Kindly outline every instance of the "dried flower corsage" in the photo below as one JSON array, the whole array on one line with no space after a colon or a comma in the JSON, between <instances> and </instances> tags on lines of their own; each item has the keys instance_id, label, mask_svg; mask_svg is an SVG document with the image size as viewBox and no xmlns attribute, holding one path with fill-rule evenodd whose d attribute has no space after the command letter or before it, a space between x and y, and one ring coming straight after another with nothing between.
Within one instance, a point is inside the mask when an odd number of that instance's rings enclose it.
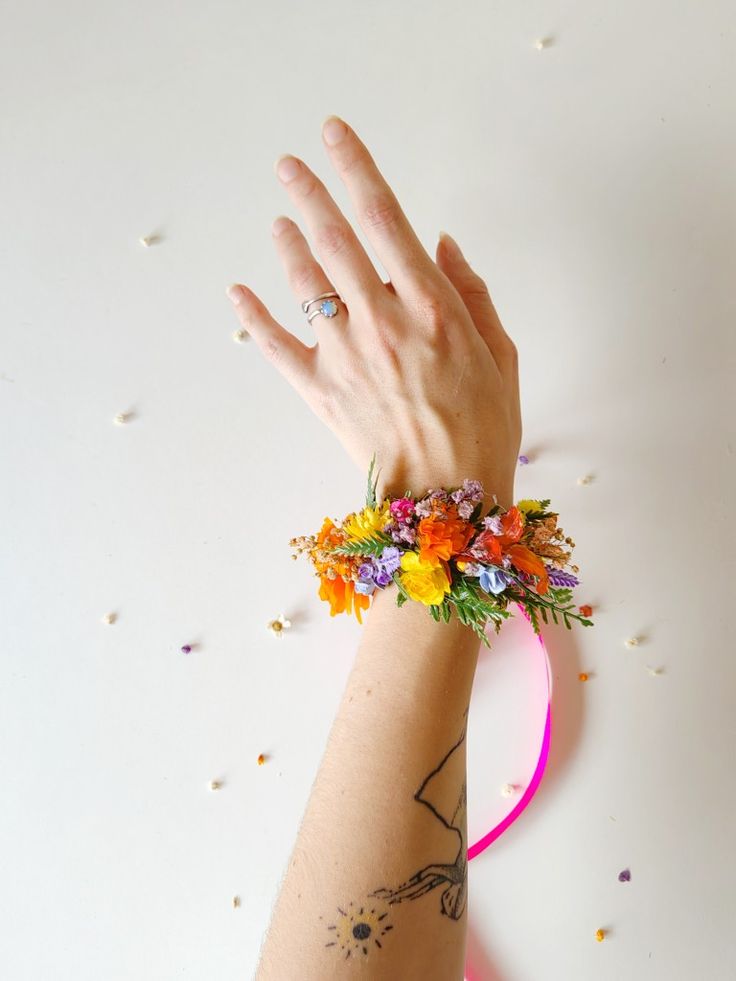
<instances>
[{"instance_id":1,"label":"dried flower corsage","mask_svg":"<svg viewBox=\"0 0 736 981\"><path fill-rule=\"evenodd\" d=\"M507 510L496 504L482 516L484 489L478 480L465 479L459 488L431 489L419 500L408 491L400 499L388 496L380 503L376 499L377 476L373 481L375 454L369 468L365 507L348 515L338 524L326 516L317 535L293 537L289 544L299 553L307 553L320 580L319 597L330 603L330 615L353 612L360 623L375 591L396 583L398 607L410 599L423 603L435 620L449 622L453 614L491 647L484 628L491 621L497 634L503 621L513 614L507 608L512 601L520 605L538 635L540 616L546 624L549 617L571 629L571 619L591 627L594 622L573 611L572 587L578 585L577 566L569 564L574 543L557 525L558 514L549 510L549 500L522 500Z\"/></svg>"}]
</instances>

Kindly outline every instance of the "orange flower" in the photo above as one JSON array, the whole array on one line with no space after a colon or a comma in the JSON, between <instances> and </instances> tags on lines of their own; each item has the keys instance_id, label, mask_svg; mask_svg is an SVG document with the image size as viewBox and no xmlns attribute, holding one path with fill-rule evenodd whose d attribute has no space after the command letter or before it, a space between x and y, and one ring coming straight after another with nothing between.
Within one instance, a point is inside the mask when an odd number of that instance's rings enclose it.
<instances>
[{"instance_id":1,"label":"orange flower","mask_svg":"<svg viewBox=\"0 0 736 981\"><path fill-rule=\"evenodd\" d=\"M422 561L431 562L435 565L439 564L440 560L449 560L452 556L461 552L469 542L475 531L472 525L460 519L450 517L443 520L432 516L421 519L417 527L417 543L419 547L419 556Z\"/></svg>"},{"instance_id":2,"label":"orange flower","mask_svg":"<svg viewBox=\"0 0 736 981\"><path fill-rule=\"evenodd\" d=\"M353 611L358 621L362 624L361 610L369 608L370 602L370 596L355 592L353 580L345 581L341 578L330 579L326 576L320 576L319 598L330 602L330 615L334 616L338 613L347 612L349 615Z\"/></svg>"},{"instance_id":3,"label":"orange flower","mask_svg":"<svg viewBox=\"0 0 736 981\"><path fill-rule=\"evenodd\" d=\"M536 588L539 594L545 594L549 588L549 581L546 569L541 559L523 545L513 544L506 550L512 564L519 570L538 577Z\"/></svg>"},{"instance_id":4,"label":"orange flower","mask_svg":"<svg viewBox=\"0 0 736 981\"><path fill-rule=\"evenodd\" d=\"M346 536L344 532L336 526L329 517L325 517L321 528L316 537L316 545L328 548L336 546L344 543Z\"/></svg>"},{"instance_id":5,"label":"orange flower","mask_svg":"<svg viewBox=\"0 0 736 981\"><path fill-rule=\"evenodd\" d=\"M500 521L502 533L496 537L501 545L509 545L518 542L524 532L525 520L523 513L514 504L510 509L501 516Z\"/></svg>"}]
</instances>

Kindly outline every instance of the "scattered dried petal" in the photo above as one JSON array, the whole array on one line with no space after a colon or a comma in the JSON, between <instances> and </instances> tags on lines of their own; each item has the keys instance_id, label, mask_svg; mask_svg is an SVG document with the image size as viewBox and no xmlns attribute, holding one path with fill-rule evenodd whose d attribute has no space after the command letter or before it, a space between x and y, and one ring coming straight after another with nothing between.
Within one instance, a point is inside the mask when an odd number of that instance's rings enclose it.
<instances>
[{"instance_id":1,"label":"scattered dried petal","mask_svg":"<svg viewBox=\"0 0 736 981\"><path fill-rule=\"evenodd\" d=\"M118 413L114 418L115 424L120 425L124 425L129 421L130 415L129 413Z\"/></svg>"},{"instance_id":2,"label":"scattered dried petal","mask_svg":"<svg viewBox=\"0 0 736 981\"><path fill-rule=\"evenodd\" d=\"M649 675L654 676L660 676L664 674L664 669L651 666L647 664L646 668Z\"/></svg>"},{"instance_id":3,"label":"scattered dried petal","mask_svg":"<svg viewBox=\"0 0 736 981\"><path fill-rule=\"evenodd\" d=\"M607 932L603 929L598 929L595 934L595 938L597 942L602 942L605 938Z\"/></svg>"},{"instance_id":4,"label":"scattered dried petal","mask_svg":"<svg viewBox=\"0 0 736 981\"><path fill-rule=\"evenodd\" d=\"M266 757L265 754L259 754L257 758L257 764L260 766L264 765L266 761Z\"/></svg>"},{"instance_id":5,"label":"scattered dried petal","mask_svg":"<svg viewBox=\"0 0 736 981\"><path fill-rule=\"evenodd\" d=\"M187 654L191 653L192 649L192 645L188 644L186 644L181 647L181 651L183 654Z\"/></svg>"},{"instance_id":6,"label":"scattered dried petal","mask_svg":"<svg viewBox=\"0 0 736 981\"><path fill-rule=\"evenodd\" d=\"M517 787L515 784L507 783L502 786L500 791L502 796L508 798L514 795L517 791Z\"/></svg>"},{"instance_id":7,"label":"scattered dried petal","mask_svg":"<svg viewBox=\"0 0 736 981\"><path fill-rule=\"evenodd\" d=\"M628 868L621 871L618 876L618 880L621 882L629 882L631 879L631 873Z\"/></svg>"},{"instance_id":8,"label":"scattered dried petal","mask_svg":"<svg viewBox=\"0 0 736 981\"><path fill-rule=\"evenodd\" d=\"M239 908L241 904L241 900L239 896L237 896L237 895L233 897L232 902L233 908Z\"/></svg>"},{"instance_id":9,"label":"scattered dried petal","mask_svg":"<svg viewBox=\"0 0 736 981\"><path fill-rule=\"evenodd\" d=\"M103 622L110 625L115 623L117 619L117 614L113 612L108 613L102 618Z\"/></svg>"},{"instance_id":10,"label":"scattered dried petal","mask_svg":"<svg viewBox=\"0 0 736 981\"><path fill-rule=\"evenodd\" d=\"M631 648L635 647L639 645L639 639L636 637L631 637L625 640L625 645L627 648Z\"/></svg>"},{"instance_id":11,"label":"scattered dried petal","mask_svg":"<svg viewBox=\"0 0 736 981\"><path fill-rule=\"evenodd\" d=\"M210 790L215 791L221 789L222 785L222 782L218 780L212 780L209 785Z\"/></svg>"},{"instance_id":12,"label":"scattered dried petal","mask_svg":"<svg viewBox=\"0 0 736 981\"><path fill-rule=\"evenodd\" d=\"M241 327L233 332L233 340L237 342L242 343L246 341L250 336L249 332L244 328Z\"/></svg>"},{"instance_id":13,"label":"scattered dried petal","mask_svg":"<svg viewBox=\"0 0 736 981\"><path fill-rule=\"evenodd\" d=\"M589 674L584 672L581 672L578 676L579 681L584 682L588 681L589 679Z\"/></svg>"},{"instance_id":14,"label":"scattered dried petal","mask_svg":"<svg viewBox=\"0 0 736 981\"><path fill-rule=\"evenodd\" d=\"M581 485L586 485L591 483L593 479L591 475L586 475L577 479L577 484L583 486Z\"/></svg>"},{"instance_id":15,"label":"scattered dried petal","mask_svg":"<svg viewBox=\"0 0 736 981\"><path fill-rule=\"evenodd\" d=\"M592 606L588 604L585 604L581 606L580 605L579 610L580 614L585 617L590 617L593 612Z\"/></svg>"},{"instance_id":16,"label":"scattered dried petal","mask_svg":"<svg viewBox=\"0 0 736 981\"><path fill-rule=\"evenodd\" d=\"M530 463L529 459L526 455L522 454L523 455L519 455L518 460L519 464L524 465L526 465Z\"/></svg>"}]
</instances>

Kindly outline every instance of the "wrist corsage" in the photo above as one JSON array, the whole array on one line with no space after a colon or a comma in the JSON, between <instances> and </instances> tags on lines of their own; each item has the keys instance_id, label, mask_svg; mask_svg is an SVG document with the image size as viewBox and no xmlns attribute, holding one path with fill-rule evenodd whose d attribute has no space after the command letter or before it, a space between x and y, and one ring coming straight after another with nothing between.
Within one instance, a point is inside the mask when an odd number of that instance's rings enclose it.
<instances>
[{"instance_id":1,"label":"wrist corsage","mask_svg":"<svg viewBox=\"0 0 736 981\"><path fill-rule=\"evenodd\" d=\"M496 503L483 515L484 488L478 480L465 479L461 487L431 489L418 500L408 491L400 498L387 496L379 503L376 498L377 475L373 480L375 454L369 468L365 506L337 523L326 517L317 535L293 537L289 544L299 553L307 553L320 580L319 597L330 603L330 615L353 612L360 623L374 593L395 583L398 607L410 599L424 604L434 619L448 622L453 615L469 627L490 647L485 628L490 621L497 634L503 621L513 614L506 608L513 601L523 608L537 635L540 631L539 620L562 622L570 630L572 619L591 627L593 621L573 612L572 587L578 585L577 565L569 565L574 543L557 525L558 514L549 510L550 500L523 500L506 510Z\"/></svg>"}]
</instances>

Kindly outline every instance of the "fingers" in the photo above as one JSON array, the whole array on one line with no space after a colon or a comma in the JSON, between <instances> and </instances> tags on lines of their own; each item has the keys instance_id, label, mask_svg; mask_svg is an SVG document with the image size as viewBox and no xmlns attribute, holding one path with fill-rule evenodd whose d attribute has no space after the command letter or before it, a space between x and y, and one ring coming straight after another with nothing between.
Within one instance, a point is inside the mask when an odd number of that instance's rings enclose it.
<instances>
[{"instance_id":1,"label":"fingers","mask_svg":"<svg viewBox=\"0 0 736 981\"><path fill-rule=\"evenodd\" d=\"M263 354L303 397L307 396L314 372L316 355L316 349L306 345L277 322L270 314L258 297L246 287L240 284L233 284L225 291L232 302L239 321L252 337Z\"/></svg>"},{"instance_id":2,"label":"fingers","mask_svg":"<svg viewBox=\"0 0 736 981\"><path fill-rule=\"evenodd\" d=\"M285 216L279 216L272 225L272 233L275 245L286 274L289 285L299 303L315 298L328 291L333 291L334 287L321 266L315 259L307 242L298 225ZM318 313L310 322L318 337L331 336L336 329L341 334L347 326L347 311L345 305L337 301L338 313L330 318ZM305 316L316 309L316 304L311 307Z\"/></svg>"},{"instance_id":3,"label":"fingers","mask_svg":"<svg viewBox=\"0 0 736 981\"><path fill-rule=\"evenodd\" d=\"M284 185L293 203L299 210L314 241L316 249L332 282L349 307L365 304L367 309L373 299L384 294L385 289L376 269L349 223L321 181L303 162L291 155L284 155L275 162L276 174Z\"/></svg>"},{"instance_id":4,"label":"fingers","mask_svg":"<svg viewBox=\"0 0 736 981\"><path fill-rule=\"evenodd\" d=\"M459 293L472 317L477 329L487 344L505 381L513 381L518 378L518 356L516 347L504 329L496 312L485 281L471 268L454 239L443 231L437 247L437 264Z\"/></svg>"},{"instance_id":5,"label":"fingers","mask_svg":"<svg viewBox=\"0 0 736 981\"><path fill-rule=\"evenodd\" d=\"M391 280L397 288L397 292L410 291L416 280L434 274L434 264L418 238L390 187L380 172L367 148L351 128L336 116L328 116L323 125L322 136L332 163L347 188L359 222Z\"/></svg>"}]
</instances>

